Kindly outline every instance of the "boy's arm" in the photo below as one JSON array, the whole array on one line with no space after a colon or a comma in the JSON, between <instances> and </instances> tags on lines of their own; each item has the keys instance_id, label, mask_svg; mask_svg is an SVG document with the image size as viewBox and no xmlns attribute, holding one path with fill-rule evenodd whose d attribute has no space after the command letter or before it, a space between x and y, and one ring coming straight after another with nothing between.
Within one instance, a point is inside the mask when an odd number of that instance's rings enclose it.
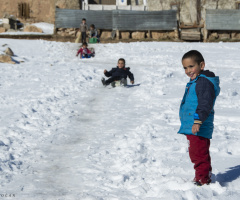
<instances>
[{"instance_id":1,"label":"boy's arm","mask_svg":"<svg viewBox=\"0 0 240 200\"><path fill-rule=\"evenodd\" d=\"M108 77L112 76L113 69L109 71L104 71L105 76Z\"/></svg>"},{"instance_id":2,"label":"boy's arm","mask_svg":"<svg viewBox=\"0 0 240 200\"><path fill-rule=\"evenodd\" d=\"M82 53L82 48L80 48L77 53L76 56L80 55L78 54L81 53Z\"/></svg>"},{"instance_id":3,"label":"boy's arm","mask_svg":"<svg viewBox=\"0 0 240 200\"><path fill-rule=\"evenodd\" d=\"M132 84L134 84L134 76L129 70L128 75L128 76Z\"/></svg>"},{"instance_id":4,"label":"boy's arm","mask_svg":"<svg viewBox=\"0 0 240 200\"><path fill-rule=\"evenodd\" d=\"M213 108L213 106L215 95L214 86L207 78L201 77L200 77L197 82L196 87L196 92L198 100L198 105L195 113L194 114L194 124L198 124L201 125L208 117Z\"/></svg>"}]
</instances>

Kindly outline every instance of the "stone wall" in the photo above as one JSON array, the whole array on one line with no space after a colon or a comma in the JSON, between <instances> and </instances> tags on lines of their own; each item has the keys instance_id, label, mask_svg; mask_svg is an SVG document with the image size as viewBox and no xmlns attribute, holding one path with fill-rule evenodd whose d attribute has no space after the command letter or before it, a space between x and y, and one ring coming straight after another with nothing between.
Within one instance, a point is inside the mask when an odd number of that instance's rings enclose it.
<instances>
[{"instance_id":1,"label":"stone wall","mask_svg":"<svg viewBox=\"0 0 240 200\"><path fill-rule=\"evenodd\" d=\"M56 6L62 9L80 9L80 0L56 0Z\"/></svg>"},{"instance_id":2,"label":"stone wall","mask_svg":"<svg viewBox=\"0 0 240 200\"><path fill-rule=\"evenodd\" d=\"M79 0L43 0L39 1L35 0L1 0L0 18L2 18L5 13L16 16L18 18L22 21L26 19L21 19L19 14L18 5L21 3L28 3L30 8L30 18L26 20L26 21L31 22L43 22L54 23L55 17L55 6L59 6L58 7L64 9L79 9L80 7Z\"/></svg>"}]
</instances>

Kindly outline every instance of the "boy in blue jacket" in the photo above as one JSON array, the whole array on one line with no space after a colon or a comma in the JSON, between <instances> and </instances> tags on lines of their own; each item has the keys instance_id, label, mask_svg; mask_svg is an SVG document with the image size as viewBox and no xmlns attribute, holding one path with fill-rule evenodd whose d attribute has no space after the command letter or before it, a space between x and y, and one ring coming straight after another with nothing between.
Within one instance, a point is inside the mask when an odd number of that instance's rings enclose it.
<instances>
[{"instance_id":1,"label":"boy in blue jacket","mask_svg":"<svg viewBox=\"0 0 240 200\"><path fill-rule=\"evenodd\" d=\"M180 115L181 126L178 133L186 135L189 145L189 155L191 160L194 164L195 174L194 183L199 186L211 183L211 171L212 171L210 154L209 150L210 146L210 140L212 137L213 130L214 112L214 106L216 98L220 92L219 81L219 77L212 72L208 70L204 70L205 64L204 59L201 53L195 50L192 50L186 53L185 53L182 59L182 64L186 75L191 78L187 84L183 98L181 103L179 115Z\"/></svg>"},{"instance_id":2,"label":"boy in blue jacket","mask_svg":"<svg viewBox=\"0 0 240 200\"><path fill-rule=\"evenodd\" d=\"M125 59L121 58L118 60L118 64L116 68L112 68L112 70L108 71L105 68L104 73L104 75L107 77L111 77L108 79L106 81L104 77L102 80L102 82L104 86L108 85L113 82L118 80L127 79L125 78L129 77L132 84L134 84L134 75L130 72L130 68L128 66L126 69L125 64Z\"/></svg>"}]
</instances>

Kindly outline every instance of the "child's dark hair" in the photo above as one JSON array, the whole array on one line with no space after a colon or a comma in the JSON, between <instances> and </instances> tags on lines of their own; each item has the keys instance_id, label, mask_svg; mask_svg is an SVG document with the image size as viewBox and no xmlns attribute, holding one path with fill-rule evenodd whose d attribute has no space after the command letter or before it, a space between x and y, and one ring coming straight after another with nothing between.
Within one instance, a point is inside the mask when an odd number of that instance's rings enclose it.
<instances>
[{"instance_id":1,"label":"child's dark hair","mask_svg":"<svg viewBox=\"0 0 240 200\"><path fill-rule=\"evenodd\" d=\"M126 63L124 58L121 58L117 61L120 62L118 61L123 61L125 66L125 62Z\"/></svg>"},{"instance_id":2,"label":"child's dark hair","mask_svg":"<svg viewBox=\"0 0 240 200\"><path fill-rule=\"evenodd\" d=\"M190 50L192 51L189 51L183 55L182 60L187 59L185 58L190 58L192 59L199 64L202 62L204 62L204 59L202 55L199 51L195 50Z\"/></svg>"},{"instance_id":3,"label":"child's dark hair","mask_svg":"<svg viewBox=\"0 0 240 200\"><path fill-rule=\"evenodd\" d=\"M82 18L82 21L86 21L86 18Z\"/></svg>"},{"instance_id":4,"label":"child's dark hair","mask_svg":"<svg viewBox=\"0 0 240 200\"><path fill-rule=\"evenodd\" d=\"M91 24L90 27L94 29L95 29L95 25L93 24Z\"/></svg>"},{"instance_id":5,"label":"child's dark hair","mask_svg":"<svg viewBox=\"0 0 240 200\"><path fill-rule=\"evenodd\" d=\"M85 42L83 42L82 45L83 47L84 45L87 46L89 45Z\"/></svg>"}]
</instances>

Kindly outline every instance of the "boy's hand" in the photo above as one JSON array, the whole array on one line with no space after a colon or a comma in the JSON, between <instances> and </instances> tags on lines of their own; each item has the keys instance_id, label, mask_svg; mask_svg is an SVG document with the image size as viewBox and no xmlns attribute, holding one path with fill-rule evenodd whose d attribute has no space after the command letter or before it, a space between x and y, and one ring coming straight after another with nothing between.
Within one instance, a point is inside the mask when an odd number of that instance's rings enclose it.
<instances>
[{"instance_id":1,"label":"boy's hand","mask_svg":"<svg viewBox=\"0 0 240 200\"><path fill-rule=\"evenodd\" d=\"M104 74L108 71L105 69L104 72Z\"/></svg>"},{"instance_id":2,"label":"boy's hand","mask_svg":"<svg viewBox=\"0 0 240 200\"><path fill-rule=\"evenodd\" d=\"M200 126L200 124L194 124L192 127L192 133L195 134L198 132L199 132Z\"/></svg>"},{"instance_id":3,"label":"boy's hand","mask_svg":"<svg viewBox=\"0 0 240 200\"><path fill-rule=\"evenodd\" d=\"M132 84L134 84L134 81L131 81Z\"/></svg>"}]
</instances>

